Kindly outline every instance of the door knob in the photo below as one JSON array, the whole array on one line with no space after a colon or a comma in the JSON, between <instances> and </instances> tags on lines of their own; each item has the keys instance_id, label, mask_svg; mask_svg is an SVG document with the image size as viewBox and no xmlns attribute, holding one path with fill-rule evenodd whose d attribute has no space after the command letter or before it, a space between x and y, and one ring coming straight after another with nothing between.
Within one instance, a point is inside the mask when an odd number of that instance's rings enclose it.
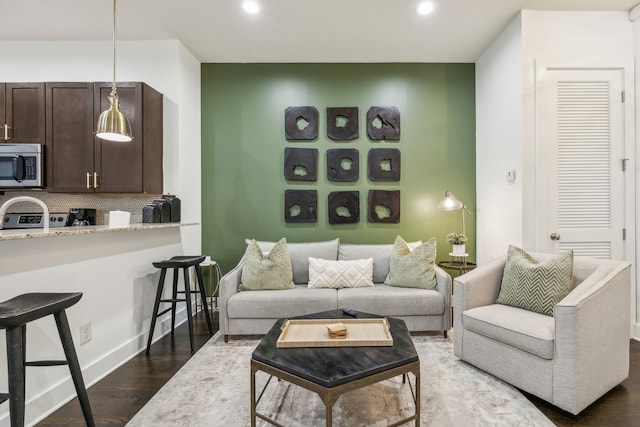
<instances>
[{"instance_id":1,"label":"door knob","mask_svg":"<svg viewBox=\"0 0 640 427\"><path fill-rule=\"evenodd\" d=\"M559 233L555 233L555 232L550 235L551 240L555 240L556 241L560 240L561 237Z\"/></svg>"}]
</instances>

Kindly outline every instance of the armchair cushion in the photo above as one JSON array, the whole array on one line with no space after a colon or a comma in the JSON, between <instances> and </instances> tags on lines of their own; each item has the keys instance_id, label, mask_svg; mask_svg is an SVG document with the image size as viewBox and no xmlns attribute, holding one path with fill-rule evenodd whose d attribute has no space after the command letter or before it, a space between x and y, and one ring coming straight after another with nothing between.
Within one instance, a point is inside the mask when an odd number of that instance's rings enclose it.
<instances>
[{"instance_id":1,"label":"armchair cushion","mask_svg":"<svg viewBox=\"0 0 640 427\"><path fill-rule=\"evenodd\" d=\"M514 246L510 246L508 252L499 295L496 303L522 308L549 316L553 316L553 307L569 293L572 286L573 264L573 251L568 251L544 260L538 263L533 257L523 250Z\"/></svg>"},{"instance_id":2,"label":"armchair cushion","mask_svg":"<svg viewBox=\"0 0 640 427\"><path fill-rule=\"evenodd\" d=\"M463 320L465 328L469 330L548 360L552 359L554 354L554 333L555 325L553 317L515 307L497 304L473 308L463 312Z\"/></svg>"}]
</instances>

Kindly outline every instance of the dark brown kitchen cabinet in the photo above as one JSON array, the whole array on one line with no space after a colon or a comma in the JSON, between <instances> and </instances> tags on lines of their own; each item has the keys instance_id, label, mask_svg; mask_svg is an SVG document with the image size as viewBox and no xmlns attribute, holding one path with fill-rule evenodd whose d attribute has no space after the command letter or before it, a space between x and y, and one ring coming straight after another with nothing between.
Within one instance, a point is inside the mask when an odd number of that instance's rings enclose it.
<instances>
[{"instance_id":1,"label":"dark brown kitchen cabinet","mask_svg":"<svg viewBox=\"0 0 640 427\"><path fill-rule=\"evenodd\" d=\"M120 109L130 120L133 133L133 142L106 141L95 137L95 128L99 114L109 106L108 96L111 91L111 83L47 83L47 145L46 149L47 167L47 191L52 192L150 193L162 194L162 168L162 95L144 83L117 83Z\"/></svg>"},{"instance_id":2,"label":"dark brown kitchen cabinet","mask_svg":"<svg viewBox=\"0 0 640 427\"><path fill-rule=\"evenodd\" d=\"M7 143L45 143L45 83L0 83L0 142Z\"/></svg>"}]
</instances>

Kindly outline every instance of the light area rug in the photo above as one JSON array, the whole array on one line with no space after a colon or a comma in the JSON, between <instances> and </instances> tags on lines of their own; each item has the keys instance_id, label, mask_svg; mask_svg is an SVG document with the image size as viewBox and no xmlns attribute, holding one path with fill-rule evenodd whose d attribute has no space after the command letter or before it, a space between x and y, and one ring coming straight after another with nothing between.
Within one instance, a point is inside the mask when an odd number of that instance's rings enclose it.
<instances>
[{"instance_id":1,"label":"light area rug","mask_svg":"<svg viewBox=\"0 0 640 427\"><path fill-rule=\"evenodd\" d=\"M126 426L209 426L242 427L250 425L250 357L259 340L236 338L225 344L217 332L134 417ZM431 335L420 335L413 338L421 363L421 426L554 426L549 420L515 388L454 357L452 339ZM333 426L385 426L413 414L414 405L410 387L398 377L343 394L335 404L333 411ZM325 408L316 394L284 381L271 381L258 406L258 411L287 426L325 426ZM259 371L256 378L258 392L268 380L268 374ZM258 419L257 426L269 426L268 422Z\"/></svg>"}]
</instances>

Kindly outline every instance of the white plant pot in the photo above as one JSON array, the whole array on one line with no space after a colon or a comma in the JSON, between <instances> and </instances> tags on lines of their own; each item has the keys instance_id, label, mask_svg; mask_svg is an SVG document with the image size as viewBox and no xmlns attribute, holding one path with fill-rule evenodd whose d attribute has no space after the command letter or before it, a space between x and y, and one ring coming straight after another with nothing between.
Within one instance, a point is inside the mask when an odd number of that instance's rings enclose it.
<instances>
[{"instance_id":1,"label":"white plant pot","mask_svg":"<svg viewBox=\"0 0 640 427\"><path fill-rule=\"evenodd\" d=\"M464 255L466 254L465 249L465 244L456 244L452 245L452 249L453 247L452 253L456 255Z\"/></svg>"}]
</instances>

